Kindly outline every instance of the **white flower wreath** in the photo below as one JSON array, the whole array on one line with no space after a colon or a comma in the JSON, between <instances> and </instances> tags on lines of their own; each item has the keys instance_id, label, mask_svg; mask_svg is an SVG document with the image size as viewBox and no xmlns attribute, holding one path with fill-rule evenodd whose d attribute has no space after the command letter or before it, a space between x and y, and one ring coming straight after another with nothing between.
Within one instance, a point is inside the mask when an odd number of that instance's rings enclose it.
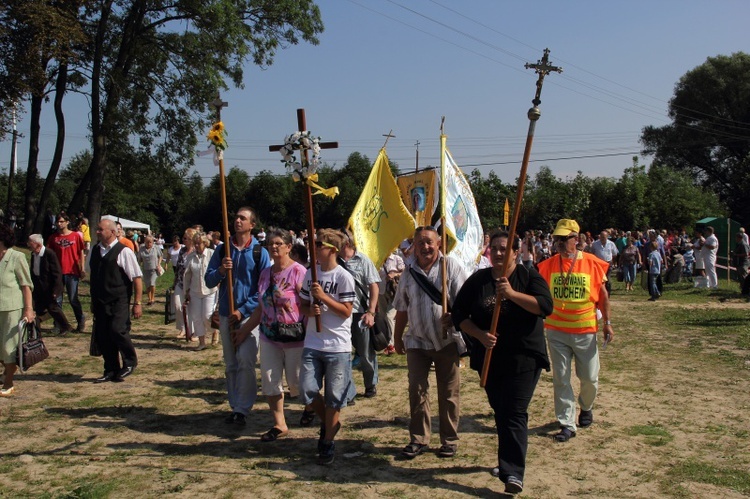
<instances>
[{"instance_id":1,"label":"white flower wreath","mask_svg":"<svg viewBox=\"0 0 750 499\"><path fill-rule=\"evenodd\" d=\"M283 157L282 162L286 165L287 173L291 173L295 181L299 181L302 178L308 178L316 173L320 160L320 137L313 137L309 131L298 132L286 137L284 144L280 149L280 153ZM303 148L311 151L312 157L307 164L302 164L301 159L301 153L299 162L296 155Z\"/></svg>"}]
</instances>

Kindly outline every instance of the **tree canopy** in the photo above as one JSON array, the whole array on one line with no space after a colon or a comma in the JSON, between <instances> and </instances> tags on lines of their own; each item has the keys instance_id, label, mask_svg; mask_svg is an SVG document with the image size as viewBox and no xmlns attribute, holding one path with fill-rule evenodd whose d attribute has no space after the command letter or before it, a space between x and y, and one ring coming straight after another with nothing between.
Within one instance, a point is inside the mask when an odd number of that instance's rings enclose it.
<instances>
[{"instance_id":1,"label":"tree canopy","mask_svg":"<svg viewBox=\"0 0 750 499\"><path fill-rule=\"evenodd\" d=\"M739 51L729 56L721 55L708 58L705 63L687 72L676 84L674 94L669 104L669 113L672 123L662 127L644 127L641 139L646 154L654 154L654 164L665 165L693 176L699 184L716 192L729 208L732 216L745 223L750 223L750 204L746 201L750 193L750 55Z\"/></svg>"}]
</instances>

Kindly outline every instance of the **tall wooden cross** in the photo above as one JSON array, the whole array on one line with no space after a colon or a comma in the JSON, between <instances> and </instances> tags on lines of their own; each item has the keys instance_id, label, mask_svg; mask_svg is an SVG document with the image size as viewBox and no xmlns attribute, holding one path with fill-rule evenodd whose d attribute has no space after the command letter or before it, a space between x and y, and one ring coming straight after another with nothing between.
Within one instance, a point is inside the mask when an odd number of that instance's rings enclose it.
<instances>
[{"instance_id":1,"label":"tall wooden cross","mask_svg":"<svg viewBox=\"0 0 750 499\"><path fill-rule=\"evenodd\" d=\"M305 204L307 219L308 241L308 249L310 257L312 282L317 282L316 256L315 245L315 229L313 213L312 195L310 187L306 182L304 186L305 200ZM304 109L297 109L298 131L307 131L306 118ZM309 152L307 148L300 147L301 163L306 167L309 163ZM319 142L320 149L333 149L338 148L338 142ZM270 152L278 152L284 145L272 145L268 147ZM319 333L322 328L321 320L320 316L316 316L316 329Z\"/></svg>"}]
</instances>

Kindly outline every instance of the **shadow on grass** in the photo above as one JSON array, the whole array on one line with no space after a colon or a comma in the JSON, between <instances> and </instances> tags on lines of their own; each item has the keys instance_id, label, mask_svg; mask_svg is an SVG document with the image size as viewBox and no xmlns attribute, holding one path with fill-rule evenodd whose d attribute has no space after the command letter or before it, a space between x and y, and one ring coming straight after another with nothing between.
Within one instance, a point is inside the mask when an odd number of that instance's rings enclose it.
<instances>
[{"instance_id":1,"label":"shadow on grass","mask_svg":"<svg viewBox=\"0 0 750 499\"><path fill-rule=\"evenodd\" d=\"M201 469L201 473L233 474L238 475L253 474L260 470L269 472L282 471L295 475L291 480L307 482L324 481L330 482L368 485L379 484L394 486L401 484L405 486L424 485L450 492L460 493L476 497L486 497L497 496L498 492L488 488L460 484L450 481L450 475L466 475L490 471L486 468L478 466L461 466L460 456L453 460L446 460L446 466L424 467L401 466L396 458L402 449L391 447L376 447L367 452L362 452L362 441L344 438L336 439L336 460L332 466L320 466L316 464L317 452L317 438L303 439L281 439L273 443L262 443L258 439L229 442L205 442L197 444L157 443L132 443L110 444L109 447L121 451L140 451L147 450L159 455L178 456L210 456L243 459L258 459L250 464L252 471L246 473ZM436 447L413 461L417 462L436 459L426 454L437 452ZM198 471L177 465L172 471L192 472Z\"/></svg>"},{"instance_id":2,"label":"shadow on grass","mask_svg":"<svg viewBox=\"0 0 750 499\"><path fill-rule=\"evenodd\" d=\"M190 398L201 399L212 405L219 405L226 402L226 381L222 378L197 378L199 379L179 380L169 380L163 381L155 379L154 384L170 388L179 392L178 396Z\"/></svg>"},{"instance_id":3,"label":"shadow on grass","mask_svg":"<svg viewBox=\"0 0 750 499\"><path fill-rule=\"evenodd\" d=\"M89 381L79 374L62 373L56 374L34 374L20 373L16 375L20 380L27 381L35 381L51 383L70 384L79 383Z\"/></svg>"}]
</instances>

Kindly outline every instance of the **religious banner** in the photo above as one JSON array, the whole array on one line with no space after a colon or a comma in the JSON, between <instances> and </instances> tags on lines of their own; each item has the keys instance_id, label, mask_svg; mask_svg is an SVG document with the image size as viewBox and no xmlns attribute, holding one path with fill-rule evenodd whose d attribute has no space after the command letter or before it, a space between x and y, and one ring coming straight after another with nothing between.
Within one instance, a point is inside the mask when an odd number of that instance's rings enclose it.
<instances>
[{"instance_id":1,"label":"religious banner","mask_svg":"<svg viewBox=\"0 0 750 499\"><path fill-rule=\"evenodd\" d=\"M434 169L408 174L400 175L397 180L398 186L405 205L416 221L418 226L426 226L431 225L432 218L437 208L438 202L438 178Z\"/></svg>"},{"instance_id":2,"label":"religious banner","mask_svg":"<svg viewBox=\"0 0 750 499\"><path fill-rule=\"evenodd\" d=\"M441 148L442 152L441 171L441 185L443 200L442 212L445 219L445 233L448 238L447 245L448 253L462 263L468 272L473 272L481 254L483 243L483 230L474 198L468 181L455 162L446 146L446 136L441 134Z\"/></svg>"},{"instance_id":3,"label":"religious banner","mask_svg":"<svg viewBox=\"0 0 750 499\"><path fill-rule=\"evenodd\" d=\"M373 262L376 268L380 268L388 255L405 239L413 235L415 227L415 221L404 204L399 194L399 189L391 172L385 149L381 149L368 179L349 219L349 225L358 251L368 256Z\"/></svg>"}]
</instances>

